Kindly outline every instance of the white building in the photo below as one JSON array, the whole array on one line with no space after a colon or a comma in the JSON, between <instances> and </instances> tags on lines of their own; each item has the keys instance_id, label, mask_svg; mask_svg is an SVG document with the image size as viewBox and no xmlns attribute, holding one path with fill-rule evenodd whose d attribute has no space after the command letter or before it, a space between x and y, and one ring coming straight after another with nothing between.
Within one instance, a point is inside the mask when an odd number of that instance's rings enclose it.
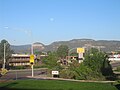
<instances>
[{"instance_id":1,"label":"white building","mask_svg":"<svg viewBox=\"0 0 120 90\"><path fill-rule=\"evenodd\" d=\"M10 59L9 65L12 66L10 65L17 66L26 65L30 65L29 61L30 59L30 55L22 54L12 54L11 61Z\"/></svg>"},{"instance_id":2,"label":"white building","mask_svg":"<svg viewBox=\"0 0 120 90\"><path fill-rule=\"evenodd\" d=\"M113 55L109 55L109 59L107 60L112 61L120 61L120 54L115 54Z\"/></svg>"}]
</instances>

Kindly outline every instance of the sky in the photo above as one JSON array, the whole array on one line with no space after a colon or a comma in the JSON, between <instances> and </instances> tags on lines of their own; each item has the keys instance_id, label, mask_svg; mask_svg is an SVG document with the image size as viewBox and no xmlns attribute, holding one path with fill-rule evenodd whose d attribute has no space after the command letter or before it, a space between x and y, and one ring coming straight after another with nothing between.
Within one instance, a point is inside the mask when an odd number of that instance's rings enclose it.
<instances>
[{"instance_id":1,"label":"sky","mask_svg":"<svg viewBox=\"0 0 120 90\"><path fill-rule=\"evenodd\" d=\"M0 0L0 40L5 39L11 44L14 45L21 45L30 44L36 42L40 42L46 45L50 44L55 41L65 41L73 39L78 39L87 38L97 40L120 40L120 0Z\"/></svg>"}]
</instances>

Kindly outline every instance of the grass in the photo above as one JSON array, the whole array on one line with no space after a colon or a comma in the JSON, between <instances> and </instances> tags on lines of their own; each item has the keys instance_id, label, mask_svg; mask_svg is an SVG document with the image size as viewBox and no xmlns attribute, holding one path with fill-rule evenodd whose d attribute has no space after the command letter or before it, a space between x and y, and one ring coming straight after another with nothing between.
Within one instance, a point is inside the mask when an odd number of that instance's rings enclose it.
<instances>
[{"instance_id":1,"label":"grass","mask_svg":"<svg viewBox=\"0 0 120 90\"><path fill-rule=\"evenodd\" d=\"M118 90L117 88L109 83L97 83L83 82L79 82L67 81L51 80L16 80L18 81L13 81L0 83L0 88L1 90L3 89L7 90L5 89L10 90L37 90L35 89L40 90Z\"/></svg>"}]
</instances>

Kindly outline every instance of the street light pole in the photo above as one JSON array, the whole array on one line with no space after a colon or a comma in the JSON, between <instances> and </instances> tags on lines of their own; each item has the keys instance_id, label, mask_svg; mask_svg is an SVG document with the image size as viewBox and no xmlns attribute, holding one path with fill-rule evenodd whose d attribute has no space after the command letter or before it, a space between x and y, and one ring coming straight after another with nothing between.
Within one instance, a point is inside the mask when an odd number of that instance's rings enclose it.
<instances>
[{"instance_id":1,"label":"street light pole","mask_svg":"<svg viewBox=\"0 0 120 90\"><path fill-rule=\"evenodd\" d=\"M31 53L33 56L33 44L31 44Z\"/></svg>"},{"instance_id":2,"label":"street light pole","mask_svg":"<svg viewBox=\"0 0 120 90\"><path fill-rule=\"evenodd\" d=\"M31 55L33 55L33 43L31 46ZM33 65L33 63L31 67L32 69L32 78L34 75Z\"/></svg>"},{"instance_id":3,"label":"street light pole","mask_svg":"<svg viewBox=\"0 0 120 90\"><path fill-rule=\"evenodd\" d=\"M5 54L6 48L6 43L4 43L4 60L3 65L3 69L5 69L6 57L5 59L6 53Z\"/></svg>"}]
</instances>

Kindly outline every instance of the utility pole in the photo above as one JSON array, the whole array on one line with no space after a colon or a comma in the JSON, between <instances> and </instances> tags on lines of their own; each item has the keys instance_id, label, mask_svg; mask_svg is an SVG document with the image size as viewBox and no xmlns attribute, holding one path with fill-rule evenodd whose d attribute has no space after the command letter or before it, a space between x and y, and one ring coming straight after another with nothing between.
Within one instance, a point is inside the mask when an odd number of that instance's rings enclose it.
<instances>
[{"instance_id":1,"label":"utility pole","mask_svg":"<svg viewBox=\"0 0 120 90\"><path fill-rule=\"evenodd\" d=\"M35 63L31 64L32 72L32 78L34 75L33 64ZM31 45L31 55L33 55L33 45Z\"/></svg>"},{"instance_id":2,"label":"utility pole","mask_svg":"<svg viewBox=\"0 0 120 90\"><path fill-rule=\"evenodd\" d=\"M5 59L6 53L5 54L6 48L6 43L4 43L4 60L3 65L3 69L5 69L6 57Z\"/></svg>"},{"instance_id":3,"label":"utility pole","mask_svg":"<svg viewBox=\"0 0 120 90\"><path fill-rule=\"evenodd\" d=\"M31 53L33 56L33 44L31 44Z\"/></svg>"}]
</instances>

